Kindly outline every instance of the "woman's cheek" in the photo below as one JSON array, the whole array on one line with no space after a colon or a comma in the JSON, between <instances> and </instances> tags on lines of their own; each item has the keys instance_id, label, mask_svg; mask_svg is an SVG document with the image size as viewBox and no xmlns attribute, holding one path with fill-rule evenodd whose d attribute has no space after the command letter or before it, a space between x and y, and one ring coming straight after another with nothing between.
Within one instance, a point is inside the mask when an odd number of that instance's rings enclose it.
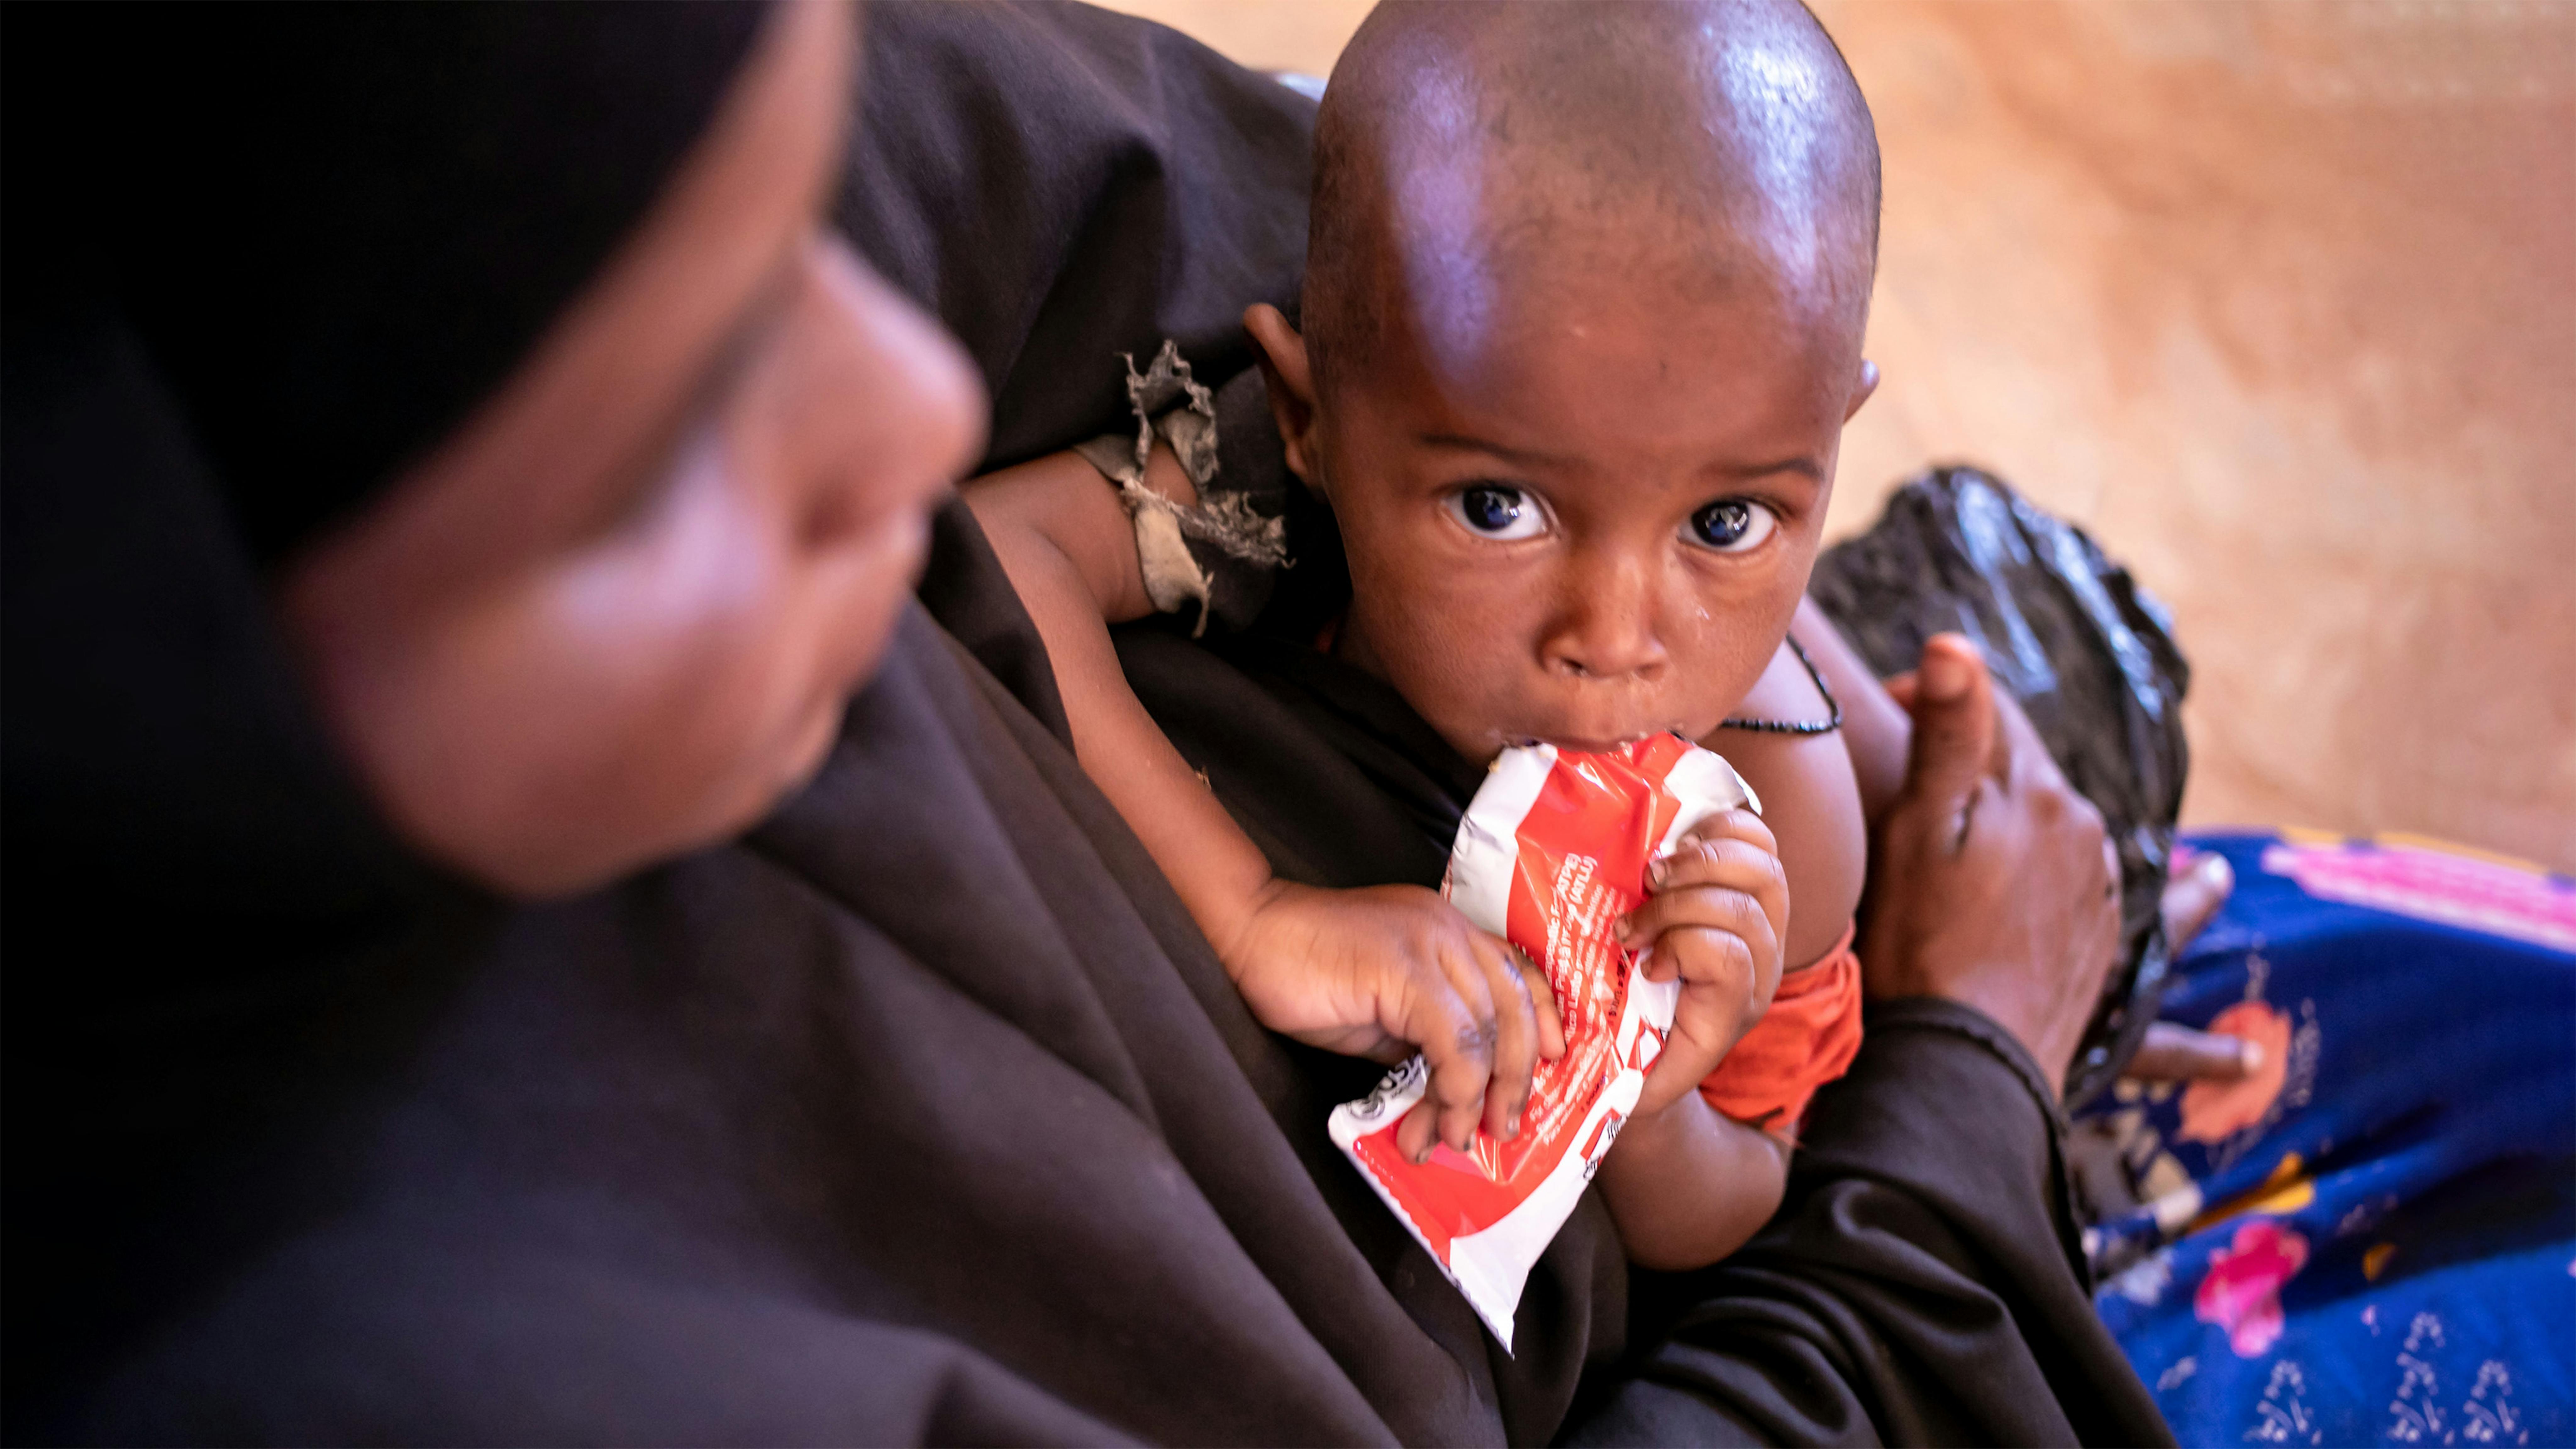
<instances>
[{"instance_id":1,"label":"woman's cheek","mask_svg":"<svg viewBox=\"0 0 2576 1449\"><path fill-rule=\"evenodd\" d=\"M903 506L839 531L820 548L796 529L782 527L765 535L759 590L749 609L740 596L728 596L704 615L709 627L702 642L712 657L681 704L694 710L701 781L721 785L705 806L723 813L715 825L734 830L750 824L811 777L829 751L849 702L879 667L927 552L928 514L920 506Z\"/></svg>"},{"instance_id":2,"label":"woman's cheek","mask_svg":"<svg viewBox=\"0 0 2576 1449\"><path fill-rule=\"evenodd\" d=\"M857 544L841 553L832 564L841 598L829 611L835 626L820 655L828 662L822 683L837 699L845 699L863 685L883 659L904 604L910 599L928 552L930 519L926 509L906 508L875 522Z\"/></svg>"},{"instance_id":3,"label":"woman's cheek","mask_svg":"<svg viewBox=\"0 0 2576 1449\"><path fill-rule=\"evenodd\" d=\"M652 820L636 819L617 828L658 837L689 826L707 807L697 796L726 792L740 776L753 772L779 706L774 655L792 581L776 530L723 470L695 470L671 480L670 491L644 519L564 562L554 582L546 632L553 643L526 663L544 676L529 682L558 709L587 726L563 732L570 751L613 762L612 779L564 760L569 777L591 776L593 790L624 793Z\"/></svg>"}]
</instances>

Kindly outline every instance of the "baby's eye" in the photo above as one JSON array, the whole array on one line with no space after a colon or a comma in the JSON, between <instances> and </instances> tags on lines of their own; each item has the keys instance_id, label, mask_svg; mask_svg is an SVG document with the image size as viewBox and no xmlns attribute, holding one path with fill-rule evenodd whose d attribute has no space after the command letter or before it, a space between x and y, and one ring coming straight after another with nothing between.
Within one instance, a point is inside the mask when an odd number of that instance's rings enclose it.
<instances>
[{"instance_id":1,"label":"baby's eye","mask_svg":"<svg viewBox=\"0 0 2576 1449\"><path fill-rule=\"evenodd\" d=\"M1509 541L1536 538L1546 531L1546 516L1541 506L1517 488L1496 484L1474 484L1447 496L1447 505L1454 516L1473 533L1491 539Z\"/></svg>"},{"instance_id":2,"label":"baby's eye","mask_svg":"<svg viewBox=\"0 0 2576 1449\"><path fill-rule=\"evenodd\" d=\"M1709 504L1694 513L1684 531L1685 538L1702 546L1725 552L1745 552L1757 547L1768 538L1776 527L1776 516L1762 504L1747 500L1733 499Z\"/></svg>"}]
</instances>

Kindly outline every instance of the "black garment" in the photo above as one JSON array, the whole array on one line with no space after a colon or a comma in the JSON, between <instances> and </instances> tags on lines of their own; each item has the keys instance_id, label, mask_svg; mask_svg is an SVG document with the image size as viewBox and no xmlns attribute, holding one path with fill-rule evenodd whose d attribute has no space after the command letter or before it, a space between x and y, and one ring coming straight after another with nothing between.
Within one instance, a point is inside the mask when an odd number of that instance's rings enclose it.
<instances>
[{"instance_id":1,"label":"black garment","mask_svg":"<svg viewBox=\"0 0 2576 1449\"><path fill-rule=\"evenodd\" d=\"M442 985L490 907L417 863L385 834L322 737L270 627L263 593L173 397L110 305L92 296L77 306L11 307L0 355L0 628L5 628L5 811L0 856L0 1138L5 1277L0 1279L0 1431L13 1441L56 1436L54 1413L153 1323L329 1196L304 1170L303 1143L403 1050L409 1020Z\"/></svg>"},{"instance_id":2,"label":"black garment","mask_svg":"<svg viewBox=\"0 0 2576 1449\"><path fill-rule=\"evenodd\" d=\"M635 8L26 7L6 15L0 266L0 661L5 661L0 862L0 1255L0 1430L13 1440L71 1431L70 1406L156 1325L298 1224L332 1212L340 1182L315 1148L395 1072L499 913L490 900L422 865L389 837L327 743L273 632L261 569L277 554L380 490L406 453L436 438L503 374L639 216L713 111L763 12L747 6Z\"/></svg>"},{"instance_id":3,"label":"black garment","mask_svg":"<svg viewBox=\"0 0 2576 1449\"><path fill-rule=\"evenodd\" d=\"M1782 1210L1742 1251L1696 1275L1638 1275L1637 1357L1595 1380L1567 1439L1582 1444L1745 1442L2162 1445L2173 1435L2088 1299L2061 1149L2065 1129L2044 1079L2017 1043L1977 1011L1920 998L1872 1005L1863 1048L1848 1075L1820 1090L1804 1127Z\"/></svg>"},{"instance_id":4,"label":"black garment","mask_svg":"<svg viewBox=\"0 0 2576 1449\"><path fill-rule=\"evenodd\" d=\"M1321 1141L1324 1110L1347 1084L1253 1025L1168 888L1063 748L1041 652L968 521L946 518L927 597L956 634L911 616L818 779L754 835L576 901L491 922L485 950L427 932L441 888L382 838L318 744L264 626L256 581L152 366L108 320L25 347L15 315L7 341L10 1151L7 1438L515 1440L1488 1442L1553 1436L1586 1368L1616 1413L1648 1401L1617 1390L1625 1275L1597 1205L1577 1214L1524 1299L1523 1356L1504 1360L1463 1304ZM1983 1392L2135 1392L2051 1345L2090 1326L2072 1268L2048 1256L2047 1129L2003 1044L1928 1032L1847 1108L1920 1135L1895 1144L1853 1129L1850 1164L1801 1194L1859 1224L1952 1225L1953 1240L1829 1229L1785 1239L1768 1261L1787 1286L1716 1300L1791 1305L1707 1343L1700 1365L1745 1366L1655 1432L1785 1424L1793 1435L2033 1423ZM1142 26L1076 11L915 11L877 18L875 84L934 134L1014 133L1056 138L1050 155L1104 185L1090 86L1141 50L1169 70L1146 99L1266 85ZM20 1137L96 1104L87 1153L135 1159L119 1190L153 1199L167 1264L128 1271L152 1293L33 1380L19 1358L73 1303L21 1303L22 1264L79 1251L60 1284L118 1270L77 1221L108 1198L76 1172L22 1195ZM184 1080L233 1102L192 1165L173 1160L188 1106L176 1090L127 1094L102 1063L45 1041L89 1002L106 1037L127 1026L210 1063ZM972 230L953 287L998 314L1045 318L1098 258L978 278ZM1098 375L1012 341L988 357L1013 388L1080 390ZM1187 288L1129 296L1155 335L1224 304ZM32 699L17 649L51 617L83 620L61 649ZM20 723L85 712L96 738L49 725L50 754L20 756ZM1087 218L1118 209L1059 177L1029 183ZM29 911L89 934L78 948L20 933ZM1423 829L1373 785L1347 798L1412 832ZM1222 162L1226 139L1144 145ZM1843 1377L1767 1377L1805 1355ZM905 34L923 35L941 64L906 65ZM82 894L39 901L28 880Z\"/></svg>"},{"instance_id":5,"label":"black garment","mask_svg":"<svg viewBox=\"0 0 2576 1449\"><path fill-rule=\"evenodd\" d=\"M1187 1442L1470 1442L1495 1438L1492 1391L1426 1339L1350 1243L1269 1115L1303 1091L1274 1042L1252 1025L1176 902L1060 746L926 618L913 617L818 781L745 844L708 852L584 901L522 914L449 1002L379 1110L324 1150L347 1167L342 1206L234 1274L111 1383L83 1428L110 1438L894 1442L921 1438L1080 1443L1133 1435ZM1433 1275L1416 1288L1434 1317L1448 1288Z\"/></svg>"},{"instance_id":6,"label":"black garment","mask_svg":"<svg viewBox=\"0 0 2576 1449\"><path fill-rule=\"evenodd\" d=\"M1554 1302L1540 1315L1525 1297L1517 1333L1528 1335L1534 1318L1559 1330L1513 1367L1556 1381L1532 1356L1555 1352L1585 1380L1561 1432L1577 1443L1898 1442L2146 1444L2170 1439L2151 1398L2092 1309L2061 1149L2064 1123L2043 1080L2020 1047L1978 1012L1926 999L1874 1005L1860 1058L1811 1108L1781 1213L1744 1250L1696 1275L1636 1274L1625 1334L1597 1320L1580 1343L1562 1335L1568 1249L1616 1252L1615 1230L1590 1192L1531 1278ZM1258 637L1192 642L1163 622L1118 631L1121 664L1158 722L1284 877L1330 887L1438 882L1456 820L1480 777L1383 683L1301 646ZM1418 1246L1398 1232L1388 1272L1409 1257L1430 1272ZM1322 1137L1321 1116L1281 1124L1293 1138ZM1363 1189L1341 1206L1347 1220L1376 1205ZM1631 1348L1615 1360L1597 1357L1622 1337ZM1371 1243L1369 1225L1353 1221L1354 1240Z\"/></svg>"},{"instance_id":7,"label":"black garment","mask_svg":"<svg viewBox=\"0 0 2576 1449\"><path fill-rule=\"evenodd\" d=\"M1652 1281L1641 1291L1634 1334L1618 1333L1597 1263L1612 1250L1606 1214L1589 1198L1532 1277L1511 1363L1427 1320L1425 1326L1460 1361L1492 1364L1511 1438L1537 1438L1570 1373L1584 1377L1573 1432L1603 1441L1932 1439L2149 1443L2171 1436L2089 1305L2057 1151L2059 1121L2025 1053L1974 1011L1915 1001L1873 1011L1874 1041L1846 1080L1820 1097L1786 1209L1760 1241L1701 1281ZM935 221L909 230L879 217L857 234L911 236L908 250L869 250L967 338L999 392L1031 403L993 463L1072 445L1119 412L1113 349L1145 356L1170 336L1212 384L1243 343L1231 323L1246 300L1288 304L1303 248L1275 217L1302 213L1304 133L1278 124L1285 95L1169 34L1077 8L905 7L879 7L871 106L951 144L871 162L909 167ZM1192 645L1170 620L1119 630L1121 662L1158 719L1284 876L1325 885L1437 881L1459 810L1481 778L1383 684L1301 646L1347 596L1328 513L1289 489L1292 569L1254 631ZM1279 1121L1363 1252L1417 1313L1432 1268L1323 1139L1324 1108L1364 1087L1374 1070L1296 1050L1306 1104ZM1004 246L986 267L983 238L1068 235L1059 227L981 221L979 192L1025 167L1070 218L1102 219L1091 245ZM1207 226L1229 226L1243 290L1227 297L1097 259L1204 247ZM994 325L1034 305L1050 321L1068 307L1102 312L1112 347L1090 354L1053 327ZM988 599L979 654L1031 676L1026 650ZM1229 472L1274 468L1237 428L1223 431ZM936 564L926 588L960 598L960 575ZM1051 716L1051 684L1021 691Z\"/></svg>"},{"instance_id":8,"label":"black garment","mask_svg":"<svg viewBox=\"0 0 2576 1449\"><path fill-rule=\"evenodd\" d=\"M95 280L111 292L181 407L256 559L270 564L355 507L488 395L642 215L714 112L767 12L765 6L697 1L605 7L536 5L21 7L8 15L6 95L7 254L13 305Z\"/></svg>"},{"instance_id":9,"label":"black garment","mask_svg":"<svg viewBox=\"0 0 2576 1449\"><path fill-rule=\"evenodd\" d=\"M1083 5L897 0L870 6L862 112L835 218L864 256L962 339L993 396L993 428L982 472L1057 451L1126 423L1122 350L1143 367L1168 337L1209 381L1232 377L1254 361L1239 317L1255 301L1291 306L1302 271L1313 101L1238 68L1173 30Z\"/></svg>"}]
</instances>

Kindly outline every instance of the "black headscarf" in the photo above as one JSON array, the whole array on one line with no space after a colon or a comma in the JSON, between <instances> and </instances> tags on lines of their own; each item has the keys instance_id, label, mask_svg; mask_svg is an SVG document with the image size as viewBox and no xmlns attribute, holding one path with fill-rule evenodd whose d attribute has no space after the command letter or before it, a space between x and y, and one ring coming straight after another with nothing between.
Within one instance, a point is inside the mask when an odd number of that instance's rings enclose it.
<instances>
[{"instance_id":1,"label":"black headscarf","mask_svg":"<svg viewBox=\"0 0 2576 1449\"><path fill-rule=\"evenodd\" d=\"M766 13L753 6L11 7L6 17L0 266L0 627L5 627L5 839L0 839L0 1070L5 1070L6 1434L28 1438L106 1355L330 1192L323 1173L272 1170L399 1062L409 1033L495 911L474 892L421 865L388 836L323 737L274 637L265 586L275 564L365 503L490 392L641 219L724 95Z\"/></svg>"},{"instance_id":2,"label":"black headscarf","mask_svg":"<svg viewBox=\"0 0 2576 1449\"><path fill-rule=\"evenodd\" d=\"M417 5L18 10L9 22L9 247L53 239L93 258L185 410L258 558L273 561L350 508L488 394L639 218L704 126L765 13L759 6L696 4L621 7Z\"/></svg>"}]
</instances>

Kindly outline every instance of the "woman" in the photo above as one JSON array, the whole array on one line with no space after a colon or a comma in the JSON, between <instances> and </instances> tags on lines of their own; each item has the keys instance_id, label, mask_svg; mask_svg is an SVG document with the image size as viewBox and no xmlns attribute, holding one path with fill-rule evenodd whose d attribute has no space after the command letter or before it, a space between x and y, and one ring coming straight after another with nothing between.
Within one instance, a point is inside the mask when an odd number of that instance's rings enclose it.
<instances>
[{"instance_id":1,"label":"woman","mask_svg":"<svg viewBox=\"0 0 2576 1449\"><path fill-rule=\"evenodd\" d=\"M977 408L948 347L817 227L849 88L849 14L822 3L765 10L476 9L13 20L9 54L6 500L8 1438L1486 1441L1553 1437L1588 1382L1606 1433L1713 1436L2148 1437L2159 1427L2091 1316L2063 1245L2052 1090L2104 960L2099 835L1970 657L1927 668L1910 802L1891 827L1881 1015L1795 1207L1743 1275L1702 1286L1681 1341L1630 1340L1616 1244L1577 1225L1533 1285L1548 1314L1514 1360L1493 1352L1429 1266L1353 1242L1386 1226L1322 1150L1316 1082L1248 1016L1172 896L1047 727L1043 662L971 535L942 523L928 594L976 651L902 601L937 487L965 466Z\"/></svg>"}]
</instances>

